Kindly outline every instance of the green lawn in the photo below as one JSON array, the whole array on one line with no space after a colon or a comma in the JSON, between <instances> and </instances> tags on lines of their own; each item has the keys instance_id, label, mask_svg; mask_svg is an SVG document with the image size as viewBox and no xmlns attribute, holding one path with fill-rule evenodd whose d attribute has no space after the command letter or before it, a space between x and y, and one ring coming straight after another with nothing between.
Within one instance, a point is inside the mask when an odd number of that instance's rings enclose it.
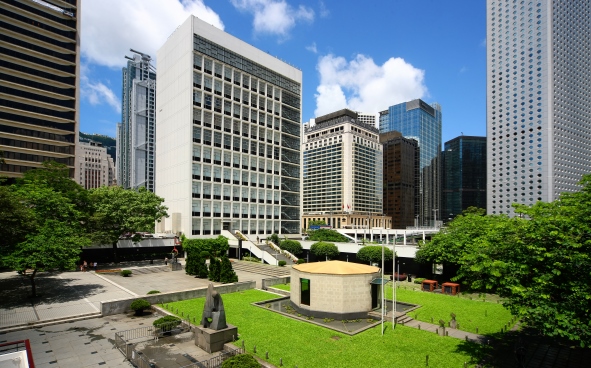
<instances>
[{"instance_id":1,"label":"green lawn","mask_svg":"<svg viewBox=\"0 0 591 368\"><path fill-rule=\"evenodd\" d=\"M480 349L479 345L448 337L443 337L427 332L398 325L393 331L389 322L385 324L386 330L382 337L379 326L363 332L354 336L350 336L305 322L294 320L274 312L250 305L253 302L276 298L275 295L256 290L249 290L241 293L222 294L228 323L236 325L248 352L252 352L255 345L259 357L264 358L265 352L269 352L269 361L279 367L279 359L283 357L283 366L288 367L371 367L424 367L426 355L429 355L429 367L463 367L464 362L470 362L470 352L474 353ZM205 298L200 298L167 304L167 309L179 314L200 320ZM240 346L241 341L235 343Z\"/></svg>"},{"instance_id":2,"label":"green lawn","mask_svg":"<svg viewBox=\"0 0 591 368\"><path fill-rule=\"evenodd\" d=\"M290 284L275 284L277 285L270 286L270 287L279 289L287 291L290 291Z\"/></svg>"},{"instance_id":3,"label":"green lawn","mask_svg":"<svg viewBox=\"0 0 591 368\"><path fill-rule=\"evenodd\" d=\"M456 313L456 321L460 324L460 330L476 333L476 326L479 334L484 334L500 332L501 328L512 319L511 314L501 304L468 299L447 295L397 288L397 299L398 301L421 305L422 307L410 312L409 316L415 319L426 322L431 322L431 317L433 317L433 323L437 324L440 319L444 320L446 323L451 320L450 313ZM390 300L393 296L392 284L386 284L386 298Z\"/></svg>"}]
</instances>

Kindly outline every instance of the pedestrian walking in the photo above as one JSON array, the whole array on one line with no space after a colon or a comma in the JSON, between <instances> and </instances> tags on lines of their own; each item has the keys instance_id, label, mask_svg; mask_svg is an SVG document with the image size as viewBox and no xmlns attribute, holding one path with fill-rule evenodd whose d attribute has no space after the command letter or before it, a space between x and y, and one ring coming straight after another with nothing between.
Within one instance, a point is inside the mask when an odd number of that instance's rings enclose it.
<instances>
[{"instance_id":1,"label":"pedestrian walking","mask_svg":"<svg viewBox=\"0 0 591 368\"><path fill-rule=\"evenodd\" d=\"M166 256L164 260L165 264L166 266L168 263L168 259Z\"/></svg>"},{"instance_id":2,"label":"pedestrian walking","mask_svg":"<svg viewBox=\"0 0 591 368\"><path fill-rule=\"evenodd\" d=\"M86 272L88 267L88 264L86 260L83 262L83 272Z\"/></svg>"},{"instance_id":3,"label":"pedestrian walking","mask_svg":"<svg viewBox=\"0 0 591 368\"><path fill-rule=\"evenodd\" d=\"M97 262L94 262L93 264L93 268L96 273L97 270Z\"/></svg>"}]
</instances>

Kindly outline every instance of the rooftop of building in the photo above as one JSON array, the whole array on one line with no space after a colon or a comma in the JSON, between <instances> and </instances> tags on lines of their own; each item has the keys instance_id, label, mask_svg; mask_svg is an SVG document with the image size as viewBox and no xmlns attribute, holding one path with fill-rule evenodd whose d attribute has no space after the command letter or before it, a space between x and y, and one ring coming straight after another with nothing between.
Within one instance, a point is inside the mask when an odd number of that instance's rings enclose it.
<instances>
[{"instance_id":1,"label":"rooftop of building","mask_svg":"<svg viewBox=\"0 0 591 368\"><path fill-rule=\"evenodd\" d=\"M347 275L372 274L379 272L380 268L376 267L357 263L334 260L334 261L307 263L293 266L293 268L301 272L316 274Z\"/></svg>"}]
</instances>

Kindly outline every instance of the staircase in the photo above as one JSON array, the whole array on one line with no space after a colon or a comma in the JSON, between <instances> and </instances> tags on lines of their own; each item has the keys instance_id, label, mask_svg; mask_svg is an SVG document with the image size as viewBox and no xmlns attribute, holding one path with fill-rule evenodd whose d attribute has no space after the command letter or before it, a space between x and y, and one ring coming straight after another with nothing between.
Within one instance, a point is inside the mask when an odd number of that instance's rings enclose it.
<instances>
[{"instance_id":1,"label":"staircase","mask_svg":"<svg viewBox=\"0 0 591 368\"><path fill-rule=\"evenodd\" d=\"M287 266L288 265L293 265L294 263L293 261L269 246L263 243L258 244L254 244L260 249L271 254L271 256L279 261L285 261ZM273 264L277 266L277 263Z\"/></svg>"},{"instance_id":2,"label":"staircase","mask_svg":"<svg viewBox=\"0 0 591 368\"><path fill-rule=\"evenodd\" d=\"M234 234L229 231L225 230L222 231L222 235L228 238L233 242L242 239L242 249L250 251L254 256L262 260L268 264L274 266L278 265L278 261L284 260L288 266L294 264L291 260L281 254L276 255L277 251L268 246L264 243L258 243L258 244L239 232L236 232L239 234Z\"/></svg>"},{"instance_id":3,"label":"staircase","mask_svg":"<svg viewBox=\"0 0 591 368\"><path fill-rule=\"evenodd\" d=\"M273 277L278 277L289 276L291 271L291 267L281 267L259 263L244 261L233 261L232 264L233 270L268 276Z\"/></svg>"}]
</instances>

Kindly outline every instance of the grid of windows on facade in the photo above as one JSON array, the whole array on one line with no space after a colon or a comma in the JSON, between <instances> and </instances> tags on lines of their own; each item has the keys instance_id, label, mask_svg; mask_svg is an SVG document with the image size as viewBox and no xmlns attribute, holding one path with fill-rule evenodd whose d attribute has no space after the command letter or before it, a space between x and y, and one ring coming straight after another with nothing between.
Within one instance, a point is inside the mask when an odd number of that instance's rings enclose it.
<instances>
[{"instance_id":1,"label":"grid of windows on facade","mask_svg":"<svg viewBox=\"0 0 591 368\"><path fill-rule=\"evenodd\" d=\"M295 234L300 232L300 108L299 85L230 51L199 37L195 36L193 89L193 216L192 235L220 234L222 226L222 220L233 219L233 227L245 234Z\"/></svg>"},{"instance_id":2,"label":"grid of windows on facade","mask_svg":"<svg viewBox=\"0 0 591 368\"><path fill-rule=\"evenodd\" d=\"M74 178L75 154L75 135L77 131L76 112L78 105L76 98L76 82L78 73L77 60L77 41L78 35L77 8L77 0L62 1L56 6L41 2L2 1L2 21L0 27L2 42L0 46L0 78L3 82L0 104L0 143L3 147L3 160L0 166L1 176L18 177L28 170L40 167L43 162L51 160L70 166L70 177Z\"/></svg>"},{"instance_id":3,"label":"grid of windows on facade","mask_svg":"<svg viewBox=\"0 0 591 368\"><path fill-rule=\"evenodd\" d=\"M381 151L378 143L368 142L359 137L354 137L353 150L353 203L355 211L360 212L382 213L382 190L383 186L382 173L383 160Z\"/></svg>"},{"instance_id":4,"label":"grid of windows on facade","mask_svg":"<svg viewBox=\"0 0 591 368\"><path fill-rule=\"evenodd\" d=\"M303 171L303 209L304 213L314 211L318 211L329 212L342 210L342 186L343 178L342 165L343 155L342 136L334 137L328 138L330 143L321 144L317 147L318 142L309 144L316 148L306 149L303 155L304 166Z\"/></svg>"},{"instance_id":5,"label":"grid of windows on facade","mask_svg":"<svg viewBox=\"0 0 591 368\"><path fill-rule=\"evenodd\" d=\"M548 146L543 131L544 109L543 96L546 85L543 80L547 74L547 59L543 57L543 50L546 16L540 1L523 4L516 1L502 2L491 2L490 13L490 25L491 29L489 59L489 84L492 91L489 98L490 110L489 121L491 141L491 174L492 214L511 213L511 204L515 202L530 204L543 199L542 168ZM505 21L515 22L518 27Z\"/></svg>"}]
</instances>

